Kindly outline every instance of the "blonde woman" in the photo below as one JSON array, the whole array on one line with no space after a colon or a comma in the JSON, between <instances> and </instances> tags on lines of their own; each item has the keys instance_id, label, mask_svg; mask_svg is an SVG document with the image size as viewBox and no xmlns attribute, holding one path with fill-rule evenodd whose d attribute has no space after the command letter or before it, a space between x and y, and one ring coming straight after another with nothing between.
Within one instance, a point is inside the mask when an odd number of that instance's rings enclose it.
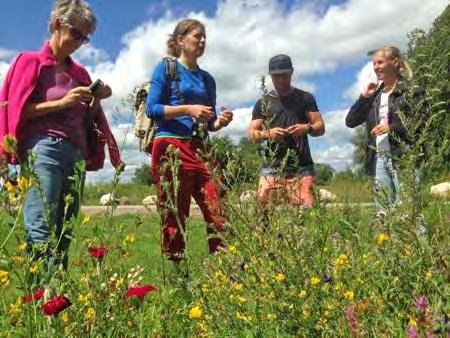
<instances>
[{"instance_id":1,"label":"blonde woman","mask_svg":"<svg viewBox=\"0 0 450 338\"><path fill-rule=\"evenodd\" d=\"M377 213L376 220L382 221L387 211L387 207L392 206L398 198L399 182L396 160L402 157L403 152L401 146L402 142L411 142L408 137L408 133L398 113L399 110L406 113L410 110L404 99L404 93L406 82L412 75L411 69L408 64L403 58L398 48L390 46L377 49L372 53L374 70L379 83L368 83L359 98L352 106L346 118L346 126L353 128L365 123L369 142L366 148L366 171L374 178L373 185Z\"/></svg>"}]
</instances>

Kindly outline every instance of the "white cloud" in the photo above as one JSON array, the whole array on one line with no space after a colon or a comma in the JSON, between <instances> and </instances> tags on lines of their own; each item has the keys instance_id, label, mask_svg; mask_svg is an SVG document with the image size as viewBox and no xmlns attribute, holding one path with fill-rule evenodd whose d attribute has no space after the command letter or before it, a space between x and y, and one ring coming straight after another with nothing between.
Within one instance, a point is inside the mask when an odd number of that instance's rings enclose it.
<instances>
[{"instance_id":1,"label":"white cloud","mask_svg":"<svg viewBox=\"0 0 450 338\"><path fill-rule=\"evenodd\" d=\"M4 77L5 77L10 65L9 63L4 62L0 61L0 83L2 83Z\"/></svg>"},{"instance_id":2,"label":"white cloud","mask_svg":"<svg viewBox=\"0 0 450 338\"><path fill-rule=\"evenodd\" d=\"M396 44L402 47L406 46L406 33L415 27L428 27L432 21L445 7L447 1L437 0L428 1L414 0L380 0L375 6L372 0L352 0L343 4L330 6L323 16L318 15L313 6L297 6L286 12L278 2L273 0L250 1L238 0L227 0L219 3L217 11L213 17L207 17L202 13L193 13L189 15L205 22L207 29L207 49L204 57L200 60L201 66L214 76L218 85L218 101L220 105L234 106L253 100L258 96L258 82L260 75L266 73L268 58L277 53L282 52L292 55L298 83L304 76L333 70L341 63L352 62L364 56L368 50L383 44ZM98 64L92 69L95 74L111 84L117 96L123 97L135 86L149 77L154 66L165 53L165 42L179 18L174 18L169 12L159 20L144 23L126 35L122 40L124 45L116 60Z\"/></svg>"},{"instance_id":3,"label":"white cloud","mask_svg":"<svg viewBox=\"0 0 450 338\"><path fill-rule=\"evenodd\" d=\"M96 64L107 61L109 58L108 54L104 51L100 49L96 48L96 47L89 43L90 44L83 45L79 50L74 53L73 57L78 61L83 63L93 65L91 64Z\"/></svg>"},{"instance_id":4,"label":"white cloud","mask_svg":"<svg viewBox=\"0 0 450 338\"><path fill-rule=\"evenodd\" d=\"M358 72L356 82L351 86L346 89L343 96L344 99L355 100L359 97L360 93L362 92L366 85L372 82L377 83L376 75L374 71L372 62L368 62L367 64L363 66L361 70Z\"/></svg>"},{"instance_id":5,"label":"white cloud","mask_svg":"<svg viewBox=\"0 0 450 338\"><path fill-rule=\"evenodd\" d=\"M2 48L0 46L0 60L5 60L5 61L9 60L14 57L17 53L18 52L13 50Z\"/></svg>"}]
</instances>

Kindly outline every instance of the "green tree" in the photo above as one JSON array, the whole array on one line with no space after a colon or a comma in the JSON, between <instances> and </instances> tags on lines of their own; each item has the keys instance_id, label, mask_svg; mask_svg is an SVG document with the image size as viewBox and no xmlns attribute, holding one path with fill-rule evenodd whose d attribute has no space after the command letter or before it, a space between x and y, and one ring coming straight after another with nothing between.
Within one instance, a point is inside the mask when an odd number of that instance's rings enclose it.
<instances>
[{"instance_id":1,"label":"green tree","mask_svg":"<svg viewBox=\"0 0 450 338\"><path fill-rule=\"evenodd\" d=\"M417 29L409 34L409 47L408 56L414 72L413 83L419 86L425 90L425 100L429 117L427 125L423 126L425 135L422 148L427 150L426 162L427 172L434 175L439 174L449 174L450 150L450 56L450 6L447 6L441 15L437 18L428 32ZM421 116L416 116L415 120L410 121L410 126L412 130ZM412 137L419 138L421 130ZM415 106L420 111L422 102Z\"/></svg>"},{"instance_id":2,"label":"green tree","mask_svg":"<svg viewBox=\"0 0 450 338\"><path fill-rule=\"evenodd\" d=\"M152 175L150 166L149 165L145 163L135 169L134 176L132 180L135 183L149 186L155 184L155 181Z\"/></svg>"},{"instance_id":3,"label":"green tree","mask_svg":"<svg viewBox=\"0 0 450 338\"><path fill-rule=\"evenodd\" d=\"M324 185L329 183L332 179L335 174L336 171L329 165L327 164L317 163L315 164L315 168L317 183L319 185Z\"/></svg>"}]
</instances>

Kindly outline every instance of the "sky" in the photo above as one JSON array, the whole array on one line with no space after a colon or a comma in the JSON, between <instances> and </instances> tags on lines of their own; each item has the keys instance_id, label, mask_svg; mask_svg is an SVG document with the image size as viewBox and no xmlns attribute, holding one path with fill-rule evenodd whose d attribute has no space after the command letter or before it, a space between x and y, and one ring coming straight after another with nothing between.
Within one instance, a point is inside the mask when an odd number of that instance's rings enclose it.
<instances>
[{"instance_id":1,"label":"sky","mask_svg":"<svg viewBox=\"0 0 450 338\"><path fill-rule=\"evenodd\" d=\"M228 135L236 141L245 136L251 117L252 106L260 96L259 83L261 76L267 74L267 63L271 56L281 53L290 55L294 65L294 86L314 93L327 130L324 136L310 139L313 158L316 163L327 163L339 171L353 166L353 148L349 142L355 131L346 128L344 120L350 106L355 101L364 85L375 78L367 51L386 45L395 45L405 50L407 46L407 33L416 28L427 30L449 2L445 0L333 0L312 0L308 1L280 0L89 0L99 22L98 26L89 43L76 52L74 58L87 67L93 79L100 78L112 87L113 96L102 103L128 168L121 177L125 181L131 179L137 167L149 162L149 158L138 150L138 142L133 133L133 114L125 99L134 88L150 77L154 66L165 54L165 41L181 18L190 17L199 19L206 24L207 46L204 56L199 61L200 67L211 73L217 82L217 105L232 108L235 119L220 135ZM48 23L53 0L0 0L2 11L0 23L0 84L15 54L21 51L39 49L49 36ZM113 181L113 170L108 160L103 170L87 174L88 183Z\"/></svg>"}]
</instances>

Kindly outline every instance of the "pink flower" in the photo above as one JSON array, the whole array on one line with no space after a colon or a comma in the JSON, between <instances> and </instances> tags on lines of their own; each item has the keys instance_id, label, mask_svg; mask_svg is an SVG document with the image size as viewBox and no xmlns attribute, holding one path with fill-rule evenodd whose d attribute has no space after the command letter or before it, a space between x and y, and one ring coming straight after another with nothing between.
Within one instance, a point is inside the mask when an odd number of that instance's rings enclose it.
<instances>
[{"instance_id":1,"label":"pink flower","mask_svg":"<svg viewBox=\"0 0 450 338\"><path fill-rule=\"evenodd\" d=\"M148 293L156 291L156 288L150 285L145 285L143 286L137 286L129 288L124 294L125 298L137 297L138 299L142 301L143 299Z\"/></svg>"},{"instance_id":2,"label":"pink flower","mask_svg":"<svg viewBox=\"0 0 450 338\"><path fill-rule=\"evenodd\" d=\"M419 338L419 336L417 330L412 326L410 326L407 332L407 337L410 338Z\"/></svg>"},{"instance_id":3,"label":"pink flower","mask_svg":"<svg viewBox=\"0 0 450 338\"><path fill-rule=\"evenodd\" d=\"M348 324L352 335L357 336L357 329L358 325L357 320L356 313L353 306L348 306L345 311Z\"/></svg>"},{"instance_id":4,"label":"pink flower","mask_svg":"<svg viewBox=\"0 0 450 338\"><path fill-rule=\"evenodd\" d=\"M108 248L106 247L98 247L96 248L89 248L89 253L91 257L96 258L100 260L101 259L105 256L108 251Z\"/></svg>"},{"instance_id":5,"label":"pink flower","mask_svg":"<svg viewBox=\"0 0 450 338\"><path fill-rule=\"evenodd\" d=\"M22 297L22 301L24 304L39 300L39 299L43 298L43 297L45 293L45 289L43 288L40 289L33 293Z\"/></svg>"},{"instance_id":6,"label":"pink flower","mask_svg":"<svg viewBox=\"0 0 450 338\"><path fill-rule=\"evenodd\" d=\"M42 310L44 314L49 316L56 315L68 307L72 304L70 300L64 296L56 296L44 304L42 306Z\"/></svg>"},{"instance_id":7,"label":"pink flower","mask_svg":"<svg viewBox=\"0 0 450 338\"><path fill-rule=\"evenodd\" d=\"M426 296L420 296L414 300L413 304L415 307L423 312L425 312L428 306L428 301Z\"/></svg>"}]
</instances>

